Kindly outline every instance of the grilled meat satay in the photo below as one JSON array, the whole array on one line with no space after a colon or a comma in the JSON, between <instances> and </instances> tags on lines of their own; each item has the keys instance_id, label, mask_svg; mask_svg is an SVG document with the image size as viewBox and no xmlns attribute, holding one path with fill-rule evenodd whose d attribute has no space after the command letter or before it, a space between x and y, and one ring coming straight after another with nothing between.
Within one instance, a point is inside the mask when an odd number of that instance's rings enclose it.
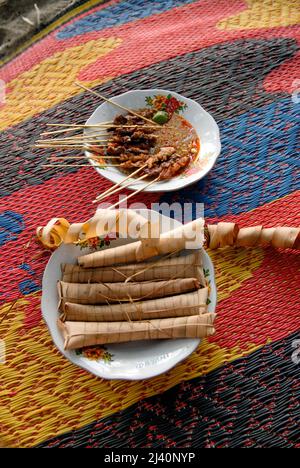
<instances>
[{"instance_id":1,"label":"grilled meat satay","mask_svg":"<svg viewBox=\"0 0 300 468\"><path fill-rule=\"evenodd\" d=\"M148 161L148 167L150 168L154 166L156 164L161 162L162 161L166 161L174 154L175 150L175 148L173 147L162 147L159 152L151 156Z\"/></svg>"},{"instance_id":2,"label":"grilled meat satay","mask_svg":"<svg viewBox=\"0 0 300 468\"><path fill-rule=\"evenodd\" d=\"M120 161L124 162L127 161L135 162L140 161L146 161L148 157L148 155L142 154L138 154L124 153L120 155Z\"/></svg>"},{"instance_id":3,"label":"grilled meat satay","mask_svg":"<svg viewBox=\"0 0 300 468\"><path fill-rule=\"evenodd\" d=\"M160 178L163 179L169 179L176 176L179 172L181 172L182 168L187 166L190 162L191 160L189 156L178 156L177 154L177 158L173 158L175 159L169 161L162 164L162 168L160 174Z\"/></svg>"},{"instance_id":4,"label":"grilled meat satay","mask_svg":"<svg viewBox=\"0 0 300 468\"><path fill-rule=\"evenodd\" d=\"M121 169L130 172L148 164L140 170L140 175L146 175L153 178L160 176L161 179L169 179L179 174L193 159L191 148L187 144L175 147L175 142L178 143L176 134L173 139L168 139L164 146L162 146L162 134L156 132L156 128L146 123L143 118L129 114L125 116L121 114L115 118L112 127L107 130L110 131L111 138L108 144L106 154L118 157ZM138 112L148 119L153 119L154 111L150 109L143 109ZM171 142L174 146L167 146Z\"/></svg>"}]
</instances>

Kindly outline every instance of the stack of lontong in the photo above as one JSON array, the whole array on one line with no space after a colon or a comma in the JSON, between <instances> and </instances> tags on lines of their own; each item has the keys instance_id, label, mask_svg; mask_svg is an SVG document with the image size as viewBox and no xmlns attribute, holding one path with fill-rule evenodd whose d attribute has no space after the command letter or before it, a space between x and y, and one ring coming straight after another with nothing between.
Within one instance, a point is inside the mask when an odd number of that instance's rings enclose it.
<instances>
[{"instance_id":1,"label":"stack of lontong","mask_svg":"<svg viewBox=\"0 0 300 468\"><path fill-rule=\"evenodd\" d=\"M146 249L141 255L142 245L141 241L93 253L79 257L77 265L69 264L62 264L62 280L58 284L61 316L58 323L65 340L65 349L74 349L88 346L139 340L181 338L202 338L213 334L215 314L207 312L208 289L203 275L202 250L184 251L179 250L174 247L184 248L184 237L173 239L166 233L160 237L155 253L163 255L158 258L154 256L154 252Z\"/></svg>"}]
</instances>

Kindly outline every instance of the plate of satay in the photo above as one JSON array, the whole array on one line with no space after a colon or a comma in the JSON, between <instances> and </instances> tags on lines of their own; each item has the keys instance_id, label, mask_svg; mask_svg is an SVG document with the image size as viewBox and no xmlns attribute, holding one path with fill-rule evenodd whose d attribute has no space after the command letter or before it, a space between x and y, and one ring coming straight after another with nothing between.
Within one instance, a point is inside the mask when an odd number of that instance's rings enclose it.
<instances>
[{"instance_id":1,"label":"plate of satay","mask_svg":"<svg viewBox=\"0 0 300 468\"><path fill-rule=\"evenodd\" d=\"M56 346L68 360L101 378L136 380L150 378L167 371L191 354L199 345L202 339L214 334L215 309L217 297L213 265L206 251L202 248L203 240L198 234L204 229L202 219L184 225L152 210L106 210L100 209L88 223L69 225L56 219L47 230L39 228L38 233L44 235L52 230L55 240L64 229L67 233L64 241L53 253L43 275L42 313ZM118 226L124 225L123 218L127 216L123 232L118 228L116 237L106 236L113 231L108 225L116 212ZM127 229L134 221L138 227L138 236ZM149 236L149 226L154 227L155 235Z\"/></svg>"},{"instance_id":2,"label":"plate of satay","mask_svg":"<svg viewBox=\"0 0 300 468\"><path fill-rule=\"evenodd\" d=\"M220 136L218 126L212 116L202 108L200 104L177 93L161 89L146 89L129 91L114 97L107 102L102 103L93 113L86 123L85 135L90 137L89 144L93 145L92 139L100 136L99 144L103 143L103 147L96 147L97 156L94 151L85 153L90 162L101 175L118 185L127 176L127 188L134 190L139 190L155 192L160 191L173 191L189 185L204 177L213 167L221 150ZM94 132L97 128L101 133ZM105 165L99 168L99 163Z\"/></svg>"},{"instance_id":3,"label":"plate of satay","mask_svg":"<svg viewBox=\"0 0 300 468\"><path fill-rule=\"evenodd\" d=\"M42 148L66 150L66 156L55 157L54 163L60 160L60 164L53 164L53 159L43 167L79 167L90 165L101 175L115 184L116 192L124 187L136 191L149 191L153 192L178 190L203 178L213 167L221 151L220 136L218 126L212 116L202 108L200 104L175 92L161 89L132 90L108 99L95 91L77 83L75 84L104 101L93 112L85 124L59 123L51 123L47 125L58 126L55 130L42 133L43 139L37 141L36 147ZM70 151L81 151L75 156L71 156ZM101 193L94 201L101 199ZM70 161L73 157L76 162Z\"/></svg>"}]
</instances>

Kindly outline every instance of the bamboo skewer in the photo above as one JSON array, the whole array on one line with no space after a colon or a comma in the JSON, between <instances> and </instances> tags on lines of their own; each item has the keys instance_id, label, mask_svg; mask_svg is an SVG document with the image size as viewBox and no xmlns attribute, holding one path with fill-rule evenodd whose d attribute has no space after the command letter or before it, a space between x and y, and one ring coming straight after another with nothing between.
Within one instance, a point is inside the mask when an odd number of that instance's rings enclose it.
<instances>
[{"instance_id":1,"label":"bamboo skewer","mask_svg":"<svg viewBox=\"0 0 300 468\"><path fill-rule=\"evenodd\" d=\"M92 137L90 138L92 139L73 139L68 140L60 139L38 140L37 139L36 144L54 144L52 145L59 144L71 144L90 143L104 142L108 142L112 141L105 138L101 138L105 136L101 135L99 139L96 139L97 137ZM93 140L92 138L96 138L94 139Z\"/></svg>"},{"instance_id":2,"label":"bamboo skewer","mask_svg":"<svg viewBox=\"0 0 300 468\"><path fill-rule=\"evenodd\" d=\"M93 150L92 146L98 147L103 147L107 146L101 142L105 142L107 144L110 140L99 138L99 133L90 135L75 135L63 138L39 140L35 146L37 148L44 148L78 149ZM55 127L65 127L51 132L45 132L41 135L47 135L75 131L80 128L96 128L104 130L106 128L126 128L137 128L142 125L135 124L129 125L115 125L108 121L100 124L53 124L51 123L46 125ZM103 100L151 124L146 127L159 129L161 127L149 119L139 114L134 111L112 101L106 98L99 93L80 84L75 82L76 85L86 91L99 97ZM94 200L93 203L102 200L112 194L119 192L123 188L122 184L127 180L148 165L146 164L135 171L127 176L123 181L109 189ZM110 209L114 208L142 191L159 180L160 176L147 184L113 205ZM46 164L41 167L85 167L90 166L90 164ZM121 164L103 164L94 164L93 167L119 167ZM139 178L140 181L149 176L146 173ZM67 159L72 159L72 156L68 156ZM125 187L129 186L131 182L125 185ZM77 160L82 157L76 157Z\"/></svg>"},{"instance_id":3,"label":"bamboo skewer","mask_svg":"<svg viewBox=\"0 0 300 468\"><path fill-rule=\"evenodd\" d=\"M63 137L55 138L50 138L40 139L36 141L38 142L55 142L60 141L79 140L83 140L87 138L93 138L102 137L108 136L107 133L102 133L96 132L98 133L91 133L76 135L66 137L62 138Z\"/></svg>"},{"instance_id":4,"label":"bamboo skewer","mask_svg":"<svg viewBox=\"0 0 300 468\"><path fill-rule=\"evenodd\" d=\"M64 124L56 123L48 123L45 125L50 126L67 127L80 127L85 124ZM105 121L100 124L108 124L112 123L112 121ZM99 124L91 124L88 126L92 126L97 125Z\"/></svg>"},{"instance_id":5,"label":"bamboo skewer","mask_svg":"<svg viewBox=\"0 0 300 468\"><path fill-rule=\"evenodd\" d=\"M156 129L159 127L156 125L145 125L135 124L123 126L124 125L119 125L109 124L111 125L103 124L95 124L91 125L81 124L73 127L66 126L68 127L62 129L51 131L49 131L41 133L41 136L48 135L64 133L69 132L74 132L81 129L89 129L89 128L93 129L106 130L109 128L137 128L135 129L144 128L151 128ZM63 126L65 124L46 124L49 125L59 125Z\"/></svg>"},{"instance_id":6,"label":"bamboo skewer","mask_svg":"<svg viewBox=\"0 0 300 468\"><path fill-rule=\"evenodd\" d=\"M98 200L98 199L93 200L93 202L91 203L101 202L108 197L122 190L122 189L127 187L131 185L132 183L133 182L129 182L128 184L120 186L116 188L110 192L109 193ZM135 182L144 180L146 178L150 176L147 174L145 174L138 178L137 178Z\"/></svg>"},{"instance_id":7,"label":"bamboo skewer","mask_svg":"<svg viewBox=\"0 0 300 468\"><path fill-rule=\"evenodd\" d=\"M146 164L145 164L127 176L120 182L111 187L101 194L98 195L93 202L94 203L104 198L110 194L115 188L122 186L123 183L137 174L148 165Z\"/></svg>"},{"instance_id":8,"label":"bamboo skewer","mask_svg":"<svg viewBox=\"0 0 300 468\"><path fill-rule=\"evenodd\" d=\"M95 95L99 97L103 100L115 106L132 114L139 118L141 118L146 121L151 123L153 126L153 121L141 115L140 115L132 110L125 107L112 101L111 100L106 98L99 93L77 82L74 83L74 84L79 87L89 92L90 93ZM159 127L158 123L157 126L158 127Z\"/></svg>"},{"instance_id":9,"label":"bamboo skewer","mask_svg":"<svg viewBox=\"0 0 300 468\"><path fill-rule=\"evenodd\" d=\"M91 166L91 164L43 164L42 167L58 167L56 168L65 167L97 167L101 168L112 167L118 167L121 165L117 164L98 164Z\"/></svg>"},{"instance_id":10,"label":"bamboo skewer","mask_svg":"<svg viewBox=\"0 0 300 468\"><path fill-rule=\"evenodd\" d=\"M131 198L135 195L141 192L146 188L156 182L161 178L157 176L157 178L151 181L147 184L139 189L135 191L126 197L124 199L120 200L110 207L107 209L112 209ZM54 167L60 168L61 167L92 167L91 164L43 164L42 166L43 168ZM94 164L93 167L105 168L106 167L120 167L120 164L107 164L103 163L105 164ZM144 178L149 177L147 173L145 175L138 179L138 180L142 180ZM121 188L112 192L114 193L117 192L123 188L122 186ZM109 196L113 193L111 193L110 193L106 195Z\"/></svg>"},{"instance_id":11,"label":"bamboo skewer","mask_svg":"<svg viewBox=\"0 0 300 468\"><path fill-rule=\"evenodd\" d=\"M45 142L49 142L70 141L75 140L77 141L89 139L93 139L99 137L104 137L107 139L112 139L115 137L106 132L100 132L100 130L97 132L90 132L82 133L78 135L66 136L67 137L49 138L38 139L36 143Z\"/></svg>"},{"instance_id":12,"label":"bamboo skewer","mask_svg":"<svg viewBox=\"0 0 300 468\"><path fill-rule=\"evenodd\" d=\"M35 144L41 145L45 144L46 145L51 145L56 146L57 143L59 146L64 145L72 145L77 144L75 145L84 144L102 143L104 142L109 143L110 141L111 140L103 139L94 140L90 139L91 140L86 139L88 140L73 140L67 141L61 140L57 141L51 140L53 141L47 141L37 140L39 141Z\"/></svg>"},{"instance_id":13,"label":"bamboo skewer","mask_svg":"<svg viewBox=\"0 0 300 468\"><path fill-rule=\"evenodd\" d=\"M73 144L69 144L63 145L65 144L53 145L49 144L45 145L39 144L33 146L36 148L44 148L55 149L59 148L66 149L74 149L93 150L92 146L94 146L98 148L103 147L101 148L105 148L107 145L103 143L98 143L94 145L91 145L89 142L87 145Z\"/></svg>"},{"instance_id":14,"label":"bamboo skewer","mask_svg":"<svg viewBox=\"0 0 300 468\"><path fill-rule=\"evenodd\" d=\"M160 176L158 176L158 177L154 179L144 186L143 186L139 189L135 191L131 194L124 198L125 199L120 200L113 205L108 208L111 209L112 209L131 198L137 194L141 192L148 187L156 182L160 179Z\"/></svg>"},{"instance_id":15,"label":"bamboo skewer","mask_svg":"<svg viewBox=\"0 0 300 468\"><path fill-rule=\"evenodd\" d=\"M58 156L52 155L54 156L50 156L49 159L70 159L82 159L84 160L91 159L85 156L71 156L73 155L67 156L69 155L63 156ZM118 156L95 156L102 159L117 159L120 157ZM97 160L92 158L93 160L93 161L97 162Z\"/></svg>"},{"instance_id":16,"label":"bamboo skewer","mask_svg":"<svg viewBox=\"0 0 300 468\"><path fill-rule=\"evenodd\" d=\"M81 129L82 128L88 128L90 127L86 127L82 126L84 127L76 128L77 127L61 129L59 130L49 131L41 133L41 136L48 135L59 134L69 132L75 132ZM99 127L99 131L102 130L106 130L106 127Z\"/></svg>"},{"instance_id":17,"label":"bamboo skewer","mask_svg":"<svg viewBox=\"0 0 300 468\"><path fill-rule=\"evenodd\" d=\"M87 144L100 142L101 143L105 142L106 143L110 142L111 140L101 138L97 140L93 139L89 140L90 139L82 140L73 140L63 141L65 140L59 141L52 140L50 141L38 140L35 145L51 145L55 146L58 144L59 146L64 145L75 145L79 146L80 144L82 147L85 142Z\"/></svg>"},{"instance_id":18,"label":"bamboo skewer","mask_svg":"<svg viewBox=\"0 0 300 468\"><path fill-rule=\"evenodd\" d=\"M48 125L64 127L64 126L68 128L76 130L82 128L130 128L135 127L140 129L145 128L153 128L158 129L160 125L156 124L154 126L154 122L150 120L150 121L152 125L134 124L125 124L127 125L109 123L89 124L46 124ZM143 118L143 117L138 115L138 117Z\"/></svg>"}]
</instances>

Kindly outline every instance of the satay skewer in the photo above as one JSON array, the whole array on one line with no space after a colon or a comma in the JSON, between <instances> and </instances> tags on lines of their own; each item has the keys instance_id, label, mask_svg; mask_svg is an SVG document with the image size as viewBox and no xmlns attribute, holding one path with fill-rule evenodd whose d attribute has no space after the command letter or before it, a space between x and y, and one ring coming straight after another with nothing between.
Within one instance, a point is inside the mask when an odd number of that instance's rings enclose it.
<instances>
[{"instance_id":1,"label":"satay skewer","mask_svg":"<svg viewBox=\"0 0 300 468\"><path fill-rule=\"evenodd\" d=\"M76 130L76 129L87 128L129 128L136 127L141 129L144 128L155 128L157 129L162 127L158 124L154 124L154 121L149 121L153 124L151 125L134 123L130 124L118 124L110 123L88 124L48 124L46 125L65 127ZM139 117L144 118L144 117L138 115Z\"/></svg>"},{"instance_id":2,"label":"satay skewer","mask_svg":"<svg viewBox=\"0 0 300 468\"><path fill-rule=\"evenodd\" d=\"M66 141L62 140L52 141L48 141L38 140L36 143L36 144L41 145L45 144L46 145L53 145L55 146L56 144L61 145L70 145L75 144L77 145L87 143L85 144L92 143L96 143L101 142L99 143L108 142L113 142L113 141L106 138L100 138L98 139L92 139L74 140L70 140Z\"/></svg>"},{"instance_id":3,"label":"satay skewer","mask_svg":"<svg viewBox=\"0 0 300 468\"><path fill-rule=\"evenodd\" d=\"M41 133L41 136L47 135L58 134L68 132L74 132L83 129L92 129L107 130L110 128L132 128L143 129L143 128L147 129L151 128L155 129L159 129L159 125L149 125L133 124L129 125L103 124L95 124L91 125L81 124L77 124L77 125L73 127L69 127L69 125L65 126L67 127L62 129L52 131L48 131ZM46 124L49 125L58 125L56 124ZM65 124L61 124L62 127Z\"/></svg>"},{"instance_id":4,"label":"satay skewer","mask_svg":"<svg viewBox=\"0 0 300 468\"><path fill-rule=\"evenodd\" d=\"M55 149L59 148L66 149L78 149L87 150L91 150L93 149L89 146L77 144L65 144L67 145L61 144L56 145L46 144L37 144L33 146L36 148ZM94 143L90 146L101 147L107 147L107 144L98 143L94 144Z\"/></svg>"},{"instance_id":5,"label":"satay skewer","mask_svg":"<svg viewBox=\"0 0 300 468\"><path fill-rule=\"evenodd\" d=\"M56 168L65 167L97 167L101 168L112 167L120 167L120 164L96 164L92 166L91 164L43 164L42 167L58 167Z\"/></svg>"},{"instance_id":6,"label":"satay skewer","mask_svg":"<svg viewBox=\"0 0 300 468\"><path fill-rule=\"evenodd\" d=\"M93 159L93 161L97 162L97 160L93 158L88 158L85 156L74 156L70 155L62 156L57 156L53 155L48 158L50 159L77 159L81 160L81 159L85 160L89 159ZM105 155L101 156L96 156L97 158L106 159L117 159L120 157L118 156L108 156Z\"/></svg>"},{"instance_id":7,"label":"satay skewer","mask_svg":"<svg viewBox=\"0 0 300 468\"><path fill-rule=\"evenodd\" d=\"M39 141L35 144L37 145L56 146L70 146L74 145L79 146L77 145L92 144L96 144L105 142L106 143L111 142L111 140L103 139L94 140L90 139L91 140L73 140L67 141L67 142L62 140L60 141L53 141L49 142Z\"/></svg>"},{"instance_id":8,"label":"satay skewer","mask_svg":"<svg viewBox=\"0 0 300 468\"><path fill-rule=\"evenodd\" d=\"M67 127L80 127L86 124L82 124L62 123L48 123L45 125L50 126ZM113 122L111 121L104 121L100 123L103 124L110 124ZM91 126L97 125L99 124L90 124Z\"/></svg>"},{"instance_id":9,"label":"satay skewer","mask_svg":"<svg viewBox=\"0 0 300 468\"><path fill-rule=\"evenodd\" d=\"M65 137L51 138L45 138L37 140L37 142L52 142L63 141L82 140L88 138L92 138L109 136L106 132L102 133L98 132L96 133L91 133L76 135L69 136Z\"/></svg>"},{"instance_id":10,"label":"satay skewer","mask_svg":"<svg viewBox=\"0 0 300 468\"><path fill-rule=\"evenodd\" d=\"M153 121L139 114L134 111L111 100L105 97L99 93L77 82L73 83L79 87L90 93L95 95L99 97L103 100L123 110L136 116L137 117L142 119L152 124L153 126ZM160 127L158 123L157 125L158 129Z\"/></svg>"},{"instance_id":11,"label":"satay skewer","mask_svg":"<svg viewBox=\"0 0 300 468\"><path fill-rule=\"evenodd\" d=\"M83 128L89 128L87 127L81 127L77 128L75 127L73 128L67 128L58 130L43 132L42 131L41 136L58 134L70 132L76 132L82 129ZM105 131L108 129L105 127L99 127L99 131L101 130Z\"/></svg>"}]
</instances>

